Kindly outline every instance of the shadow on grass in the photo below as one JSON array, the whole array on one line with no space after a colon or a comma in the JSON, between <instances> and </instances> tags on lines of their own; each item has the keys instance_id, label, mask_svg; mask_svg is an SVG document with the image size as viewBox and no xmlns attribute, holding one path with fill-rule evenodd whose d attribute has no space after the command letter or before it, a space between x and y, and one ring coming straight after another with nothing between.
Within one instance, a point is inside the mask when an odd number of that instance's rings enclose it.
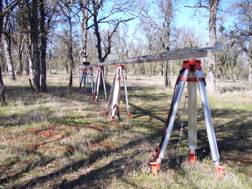
<instances>
[{"instance_id":1,"label":"shadow on grass","mask_svg":"<svg viewBox=\"0 0 252 189\"><path fill-rule=\"evenodd\" d=\"M246 117L247 111L241 111L217 109L212 109L212 117L217 118L221 117L231 119L228 123L222 124L222 123L215 125L215 130L221 154L223 159L235 161L238 159L246 165L252 163L251 158L242 159L242 156L252 157L252 143L251 138L252 132L251 128L252 122ZM50 181L51 178L56 178L68 173L71 173L83 167L90 166L99 160L108 156L110 156L116 153L122 153L123 151L133 147L137 148L141 142L147 140L152 142L158 138L161 138L160 130L154 130L154 132L148 136L134 139L126 144L116 148L105 150L98 150L90 154L87 159L80 160L69 164L53 172L43 176L33 178L33 179L21 185L15 186L15 188L33 188L42 183ZM70 181L65 180L58 185L53 186L56 188L73 188L82 185L88 188L100 188L114 177L122 177L124 173L124 169L120 168L128 158L134 158L134 156L127 157L124 157L114 160L102 167L98 168L78 177L77 179ZM79 89L74 88L71 95L68 93L68 89L63 87L50 88L48 95L56 96L60 98L72 100L74 95L78 95L74 100L81 102L84 101L83 94ZM204 129L200 128L199 131L199 146L198 153L200 161L210 154L208 145L208 141L206 133ZM139 111L137 116L146 115L163 122L167 119L163 118L155 114L156 109L145 110L140 107L134 106ZM168 161L168 167L162 169L172 168L178 171L178 174L184 175L185 173L181 172L180 166L181 162L178 163L171 158ZM155 100L159 101L168 96L162 95L157 98L146 95L141 97L141 99L154 101ZM93 143L99 143L103 140L110 137L111 134L117 134L115 133L104 133L103 137L97 138L93 140ZM199 111L198 121L203 121L202 111ZM132 169L139 167L139 162L135 162ZM242 115L236 119L235 115ZM40 97L35 95L35 99ZM20 176L18 176L13 179L20 178ZM78 125L78 121L74 124ZM171 146L174 141L171 141ZM138 98L138 95L134 96ZM185 160L185 157L181 158ZM230 152L232 153L225 153Z\"/></svg>"},{"instance_id":2,"label":"shadow on grass","mask_svg":"<svg viewBox=\"0 0 252 189\"><path fill-rule=\"evenodd\" d=\"M42 122L47 120L51 113L53 113L53 112L46 108L40 107L35 109L34 109L24 113L18 113L6 116L0 116L0 127L11 127L20 126L36 122Z\"/></svg>"},{"instance_id":3,"label":"shadow on grass","mask_svg":"<svg viewBox=\"0 0 252 189\"><path fill-rule=\"evenodd\" d=\"M25 184L20 186L16 186L15 188L23 189L27 188L34 187L38 184L40 184L46 182L50 180L50 178L55 178L60 176L64 174L76 171L82 167L85 166L90 166L97 161L105 157L110 156L116 153L121 153L126 150L134 147L147 140L151 141L155 139L160 136L159 132L156 132L146 137L144 137L138 138L129 142L128 143L116 148L105 150L98 150L90 154L87 159L80 160L67 165L60 169L47 175L35 178Z\"/></svg>"},{"instance_id":4,"label":"shadow on grass","mask_svg":"<svg viewBox=\"0 0 252 189\"><path fill-rule=\"evenodd\" d=\"M43 156L44 155L38 152L34 151L33 152L30 151L25 153L28 153L30 156L31 154L39 156L39 160L28 164L24 169L18 170L18 172L13 175L4 177L0 179L0 185L2 185L11 181L12 181L16 180L20 178L26 173L30 171L39 166L45 166L49 164L50 163L56 159L54 158L50 158ZM13 163L16 164L18 160L17 161ZM10 169L10 166L9 167Z\"/></svg>"},{"instance_id":5,"label":"shadow on grass","mask_svg":"<svg viewBox=\"0 0 252 189\"><path fill-rule=\"evenodd\" d=\"M153 108L152 111L145 109L141 108L141 107L136 105L132 103L130 103L128 104L136 110L138 110L138 112L134 111L133 113L134 117L133 118L139 117L143 115L147 115L151 117L152 118L156 119L164 123L166 122L166 119L162 118L162 117L157 115L154 113L153 112Z\"/></svg>"},{"instance_id":6,"label":"shadow on grass","mask_svg":"<svg viewBox=\"0 0 252 189\"><path fill-rule=\"evenodd\" d=\"M230 86L226 87L220 87L219 89L220 93L224 93L238 91L243 91L247 90L247 88L243 86Z\"/></svg>"},{"instance_id":7,"label":"shadow on grass","mask_svg":"<svg viewBox=\"0 0 252 189\"><path fill-rule=\"evenodd\" d=\"M52 187L55 189L62 188L60 189L65 189L78 187L89 188L103 188L107 185L108 185L112 178L120 177L121 178L127 171L127 167L133 167L135 168L140 166L141 162L136 160L134 161L127 161L130 159L135 159L133 158L141 152L136 152L131 155L131 156L127 157L123 157L118 159L113 160L109 163L102 167L98 168L80 176L76 179L68 182L64 182L64 181L60 184L56 186Z\"/></svg>"},{"instance_id":8,"label":"shadow on grass","mask_svg":"<svg viewBox=\"0 0 252 189\"><path fill-rule=\"evenodd\" d=\"M64 99L73 100L73 97L75 97L74 100L81 102L83 102L88 96L88 99L91 95L88 93L84 93L83 89L82 88L74 87L70 89L68 87L58 86L52 86L54 87L49 86L48 88L48 92L46 93L32 93L30 88L28 87L24 87L17 86L13 87L8 87L7 92L7 97L9 101L13 101L20 100L26 105L34 104L38 99L40 101L46 98L43 95L45 94L50 97L56 97Z\"/></svg>"}]
</instances>

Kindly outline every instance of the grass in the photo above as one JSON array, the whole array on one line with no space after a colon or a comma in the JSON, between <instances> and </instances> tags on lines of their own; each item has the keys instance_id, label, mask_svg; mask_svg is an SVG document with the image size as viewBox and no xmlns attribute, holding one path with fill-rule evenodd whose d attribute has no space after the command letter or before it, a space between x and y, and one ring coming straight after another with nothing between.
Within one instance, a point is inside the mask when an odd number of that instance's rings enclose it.
<instances>
[{"instance_id":1,"label":"grass","mask_svg":"<svg viewBox=\"0 0 252 189\"><path fill-rule=\"evenodd\" d=\"M126 115L125 104L121 104L121 121L117 123L111 123L110 119L104 115L103 111L106 106L105 102L96 103L92 102L91 97L78 88L73 88L70 92L67 88L67 79L64 75L49 75L48 94L33 94L29 88L27 78L21 77L15 82L11 81L6 78L8 106L0 108L0 188L108 188L112 189L137 188L141 189L158 188L252 188L252 182L252 116L251 90L235 88L229 91L229 86L222 84L218 87L226 86L218 94L208 96L212 111L213 121L220 151L225 169L225 174L221 177L216 176L211 159L205 130L202 110L199 108L198 123L199 128L198 157L197 165L190 165L186 160L187 153L186 116L184 104L182 100L166 157L162 164L161 170L157 176L149 174L148 162L152 150L159 144L165 120L168 114L172 93L172 89L164 89L155 83L156 80L161 81L158 77L147 78L147 83L144 77L135 78L129 75L129 97L133 118L129 120ZM179 132L175 129L180 127L183 122L185 126L185 132L182 137L182 141L178 143ZM78 86L76 78L74 86Z\"/></svg>"}]
</instances>

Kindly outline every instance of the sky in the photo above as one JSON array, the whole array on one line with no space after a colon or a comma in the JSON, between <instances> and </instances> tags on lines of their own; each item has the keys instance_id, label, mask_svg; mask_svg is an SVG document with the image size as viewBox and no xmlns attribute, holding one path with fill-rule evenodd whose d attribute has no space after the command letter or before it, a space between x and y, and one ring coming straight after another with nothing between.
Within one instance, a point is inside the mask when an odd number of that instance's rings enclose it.
<instances>
[{"instance_id":1,"label":"sky","mask_svg":"<svg viewBox=\"0 0 252 189\"><path fill-rule=\"evenodd\" d=\"M202 8L200 12L192 8L186 7L186 5L190 5L190 6L194 5L197 1L198 0L176 0L175 12L174 23L173 23L176 28L188 28L194 30L196 34L196 36L200 36L204 42L205 43L209 42L208 41L208 16L207 11L203 9ZM139 25L139 19L137 19L127 24L129 29L128 34L132 41L133 40L140 40L144 38L140 29L138 29ZM155 0L141 0L149 7L149 12L150 14L154 19L157 14L158 9ZM226 27L224 28L229 28L231 27L233 22L234 22L234 17L233 17L228 14L224 12L222 12L222 13L218 15L222 17L222 24ZM225 11L230 12L232 11L228 10L228 9L233 2L236 2L236 0L221 0L220 4L220 8Z\"/></svg>"},{"instance_id":2,"label":"sky","mask_svg":"<svg viewBox=\"0 0 252 189\"><path fill-rule=\"evenodd\" d=\"M177 2L175 7L173 27L180 29L183 28L187 28L191 30L195 33L195 36L199 36L200 40L204 46L207 46L208 38L208 12L202 8L200 12L195 9L186 7L187 5L194 6L198 0L172 0ZM144 43L145 39L141 25L140 18L137 18L132 21L128 22L126 26L121 26L127 29L128 41L129 42L133 41L137 43L142 42ZM231 27L234 21L235 17L230 15L233 11L228 9L232 3L239 1L237 0L220 0L220 9L224 10L229 13L222 12L222 13L218 15L222 17L222 24L227 28ZM157 4L157 0L131 0L135 2L138 1L146 6L149 14L152 18L157 20L163 19L160 17L159 10ZM107 0L106 3L104 14L107 15L113 5L112 1L117 2L119 1L115 0ZM101 29L108 29L110 25L104 24L101 27ZM75 30L80 32L80 26L76 24ZM59 26L57 29L62 30L63 26ZM117 14L114 16L120 16L121 18L123 14ZM138 9L134 10L137 14ZM99 15L102 17L105 15Z\"/></svg>"}]
</instances>

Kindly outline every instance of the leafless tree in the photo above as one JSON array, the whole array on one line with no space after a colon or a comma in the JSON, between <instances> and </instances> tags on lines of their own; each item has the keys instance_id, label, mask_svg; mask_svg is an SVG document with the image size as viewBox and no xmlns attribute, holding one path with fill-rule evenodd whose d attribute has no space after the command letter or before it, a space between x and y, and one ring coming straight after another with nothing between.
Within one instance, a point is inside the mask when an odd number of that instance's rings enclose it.
<instances>
[{"instance_id":1,"label":"leafless tree","mask_svg":"<svg viewBox=\"0 0 252 189\"><path fill-rule=\"evenodd\" d=\"M46 78L47 66L46 68L47 62L46 64L47 46L48 38L49 30L50 30L53 17L56 12L57 8L57 2L53 2L45 0L39 0L39 4L40 20L40 65L40 78L41 90L42 92L46 92L47 91Z\"/></svg>"},{"instance_id":2,"label":"leafless tree","mask_svg":"<svg viewBox=\"0 0 252 189\"><path fill-rule=\"evenodd\" d=\"M16 17L17 21L17 38L18 54L18 58L17 75L22 75L24 70L24 66L23 63L25 47L27 32L27 26L28 26L25 14L25 6L24 2L20 2L17 13L16 12L17 18Z\"/></svg>"},{"instance_id":3,"label":"leafless tree","mask_svg":"<svg viewBox=\"0 0 252 189\"><path fill-rule=\"evenodd\" d=\"M40 61L39 42L39 10L38 12L39 4L39 0L35 0L29 1L30 0L25 0L27 7L27 11L29 23L30 32L29 30L30 44L29 43L30 48L30 56L31 54L30 60L32 63L33 64L29 66L32 68L30 71L34 70L33 81L37 92L41 91L40 90ZM32 75L31 72L30 75Z\"/></svg>"},{"instance_id":4,"label":"leafless tree","mask_svg":"<svg viewBox=\"0 0 252 189\"><path fill-rule=\"evenodd\" d=\"M209 46L213 46L216 44L217 40L216 30L217 26L217 16L220 0L198 0L195 5L191 6L187 6L187 7L199 9L205 9L208 11L209 15L208 23L209 29ZM214 53L212 52L210 52L208 58L208 62L207 66L208 70L207 76L208 80L208 85L207 85L210 91L215 91L216 87L216 83L215 79L214 70L216 61L216 57Z\"/></svg>"},{"instance_id":5,"label":"leafless tree","mask_svg":"<svg viewBox=\"0 0 252 189\"><path fill-rule=\"evenodd\" d=\"M172 29L173 31L172 23L174 19L174 12L176 0L156 0L156 2L154 2L158 5L159 13L160 15L154 17L154 18L150 15L149 14L147 10L144 10L144 19L150 20L149 21L150 25L149 30L156 30L155 34L158 36L159 43L161 46L160 45L160 50L169 50L171 47ZM163 62L161 66L161 73L164 77L164 86L167 87L171 87L171 70L170 63L168 62Z\"/></svg>"},{"instance_id":6,"label":"leafless tree","mask_svg":"<svg viewBox=\"0 0 252 189\"><path fill-rule=\"evenodd\" d=\"M82 59L81 61L82 63L86 63L87 61L87 51L88 35L88 31L89 27L88 26L88 22L90 18L88 12L90 4L90 0L80 0L80 6L82 14L82 21L81 25L82 33L82 42L81 59Z\"/></svg>"},{"instance_id":7,"label":"leafless tree","mask_svg":"<svg viewBox=\"0 0 252 189\"><path fill-rule=\"evenodd\" d=\"M73 28L75 23L75 18L78 14L79 13L79 9L75 6L77 6L76 2L70 3L64 1L60 1L60 3L59 5L61 10L62 16L62 17L60 20L60 22L65 22L67 25L67 29L64 29L64 33L63 31L64 36L60 36L67 46L68 50L67 56L69 61L69 75L70 73L69 80L69 88L71 88L73 84L73 71L75 62L74 59L74 42L73 40L74 36L74 32Z\"/></svg>"},{"instance_id":8,"label":"leafless tree","mask_svg":"<svg viewBox=\"0 0 252 189\"><path fill-rule=\"evenodd\" d=\"M141 20L141 24L143 28L143 32L147 41L147 53L153 53L154 49L155 49L154 46L155 42L159 36L156 28L152 28L152 24L149 21L149 19L145 19L145 17L144 16ZM148 73L149 77L151 77L154 71L155 65L155 63L149 63L148 66Z\"/></svg>"},{"instance_id":9,"label":"leafless tree","mask_svg":"<svg viewBox=\"0 0 252 189\"><path fill-rule=\"evenodd\" d=\"M202 45L201 42L202 39L201 36L195 33L194 28L187 28L183 27L181 28L177 28L176 33L176 46L177 48L192 47L198 47Z\"/></svg>"},{"instance_id":10,"label":"leafless tree","mask_svg":"<svg viewBox=\"0 0 252 189\"><path fill-rule=\"evenodd\" d=\"M40 57L40 76L41 90L42 92L46 92L47 91L46 80L46 56L47 42L48 28L46 24L46 14L45 10L46 4L47 3L46 0L39 0L39 4L40 20Z\"/></svg>"},{"instance_id":11,"label":"leafless tree","mask_svg":"<svg viewBox=\"0 0 252 189\"><path fill-rule=\"evenodd\" d=\"M232 5L232 9L237 10L236 13L238 20L237 24L235 22L235 27L233 31L232 30L230 36L232 40L233 38L233 44L231 45L239 45L241 51L245 53L248 59L249 64L247 65L249 66L248 71L248 80L250 85L252 85L252 2L249 0L239 0L241 1L235 3Z\"/></svg>"},{"instance_id":12,"label":"leafless tree","mask_svg":"<svg viewBox=\"0 0 252 189\"><path fill-rule=\"evenodd\" d=\"M164 47L165 48L168 50L171 48L171 38L172 22L174 14L174 4L173 0L161 0L160 3L160 8L162 11L164 15L164 26L166 35ZM164 83L165 87L171 87L171 70L169 61L167 61L164 66Z\"/></svg>"},{"instance_id":13,"label":"leafless tree","mask_svg":"<svg viewBox=\"0 0 252 189\"><path fill-rule=\"evenodd\" d=\"M131 5L129 0L124 0L119 2L117 1L111 1L112 5L110 10L105 12L104 11L103 7L105 7L106 1L104 0L91 0L91 4L89 10L89 12L92 18L93 23L88 27L92 29L93 27L96 38L96 45L98 57L99 62L104 62L108 56L111 52L112 43L112 39L115 34L119 28L120 24L128 22L134 19L136 17L134 16L130 16L129 14ZM102 39L100 25L102 24L106 24L112 29L105 31L107 32L106 37L107 38ZM123 18L119 15L123 13L126 18Z\"/></svg>"},{"instance_id":14,"label":"leafless tree","mask_svg":"<svg viewBox=\"0 0 252 189\"><path fill-rule=\"evenodd\" d=\"M25 62L25 59L27 59L28 55L30 58L31 54L31 50L27 47L31 46L27 43L30 41L30 36L29 31L30 33L29 27L28 10L25 1L20 1L20 2L17 8L16 15L16 23L17 27L16 36L17 42L18 60L17 71L17 75L22 75L24 70L27 75L29 74L29 61ZM31 65L31 69L32 67L32 61L30 61ZM32 80L33 79L33 75L30 79ZM30 52L30 55L27 54Z\"/></svg>"},{"instance_id":15,"label":"leafless tree","mask_svg":"<svg viewBox=\"0 0 252 189\"><path fill-rule=\"evenodd\" d=\"M18 0L9 2L9 4L8 5L4 7L3 1L1 0L0 1L0 36L2 35L3 31L4 18L16 7L19 2ZM1 103L2 105L6 105L7 104L5 96L6 87L5 87L2 76L2 72L1 65L0 66L0 89ZM1 36L0 38L0 44L1 42Z\"/></svg>"},{"instance_id":16,"label":"leafless tree","mask_svg":"<svg viewBox=\"0 0 252 189\"><path fill-rule=\"evenodd\" d=\"M3 35L2 33L3 50L5 58L5 62L7 66L7 68L9 75L12 80L16 80L14 67L13 63L12 52L13 49L12 48L13 28L11 22L11 14L9 14L5 16L4 21L4 30L6 31ZM9 2L7 1L5 1L6 6L8 6Z\"/></svg>"}]
</instances>

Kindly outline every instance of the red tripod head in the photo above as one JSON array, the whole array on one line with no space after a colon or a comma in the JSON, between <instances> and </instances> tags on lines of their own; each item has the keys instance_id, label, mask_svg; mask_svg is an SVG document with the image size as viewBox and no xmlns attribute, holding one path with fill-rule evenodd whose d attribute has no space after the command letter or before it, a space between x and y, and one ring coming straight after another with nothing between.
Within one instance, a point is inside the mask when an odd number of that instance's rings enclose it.
<instances>
[{"instance_id":1,"label":"red tripod head","mask_svg":"<svg viewBox=\"0 0 252 189\"><path fill-rule=\"evenodd\" d=\"M192 59L188 60L184 60L183 63L183 68L186 69L190 70L191 71L201 70L201 61L196 59Z\"/></svg>"}]
</instances>

